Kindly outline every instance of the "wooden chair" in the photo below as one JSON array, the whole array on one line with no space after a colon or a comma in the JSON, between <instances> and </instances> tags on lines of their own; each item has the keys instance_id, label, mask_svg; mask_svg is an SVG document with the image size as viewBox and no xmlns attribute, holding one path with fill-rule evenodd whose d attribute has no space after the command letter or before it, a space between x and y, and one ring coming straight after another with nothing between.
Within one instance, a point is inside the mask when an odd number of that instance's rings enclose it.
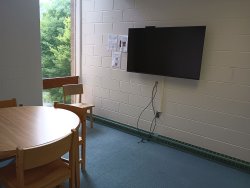
<instances>
[{"instance_id":1,"label":"wooden chair","mask_svg":"<svg viewBox=\"0 0 250 188\"><path fill-rule=\"evenodd\" d=\"M16 107L17 107L17 103L16 98L11 98L13 99L4 100L0 100L0 108ZM5 153L1 154L0 155L0 162L7 160L13 157L9 157L9 155ZM18 106L22 106L22 104L21 104Z\"/></svg>"},{"instance_id":2,"label":"wooden chair","mask_svg":"<svg viewBox=\"0 0 250 188\"><path fill-rule=\"evenodd\" d=\"M0 100L0 108L1 108L16 107L17 105L16 98L11 98L13 99L4 100ZM3 153L1 156L0 154L0 162L3 161L4 161L10 158L10 156L9 158L7 154L7 158Z\"/></svg>"},{"instance_id":3,"label":"wooden chair","mask_svg":"<svg viewBox=\"0 0 250 188\"><path fill-rule=\"evenodd\" d=\"M1 169L0 170L0 182L2 182L5 187L10 188L22 188L26 187L43 188L41 187L51 188L62 184L65 180L69 179L71 188L75 187L75 163L77 144L77 130L72 130L70 134L59 140L41 146L30 148L17 148L16 159L16 163L13 163ZM69 150L69 163L67 163L63 160L61 158L62 155L68 152Z\"/></svg>"},{"instance_id":4,"label":"wooden chair","mask_svg":"<svg viewBox=\"0 0 250 188\"><path fill-rule=\"evenodd\" d=\"M86 117L87 109L83 108L78 108L78 107L67 104L62 103L54 102L54 107L57 108L65 109L73 112L78 116L81 122L82 127L81 128L81 132L78 141L79 139L78 143L81 147L81 158L78 157L80 156L76 156L76 158L79 162L81 165L81 169L84 170L85 170L86 160ZM78 186L80 183L79 165L77 165L76 168L76 182Z\"/></svg>"},{"instance_id":5,"label":"wooden chair","mask_svg":"<svg viewBox=\"0 0 250 188\"><path fill-rule=\"evenodd\" d=\"M11 98L13 99L4 100L0 100L0 108L15 107L17 106L16 98Z\"/></svg>"},{"instance_id":6,"label":"wooden chair","mask_svg":"<svg viewBox=\"0 0 250 188\"><path fill-rule=\"evenodd\" d=\"M64 103L66 103L66 97L69 96L75 95L79 95L78 99L79 99L77 103L76 103L70 104L79 108L83 108L87 109L87 115L89 116L91 125L91 128L93 128L93 117L92 113L94 105L85 103L82 102L83 86L82 84L65 84L67 85L63 85L63 91L64 99Z\"/></svg>"}]
</instances>

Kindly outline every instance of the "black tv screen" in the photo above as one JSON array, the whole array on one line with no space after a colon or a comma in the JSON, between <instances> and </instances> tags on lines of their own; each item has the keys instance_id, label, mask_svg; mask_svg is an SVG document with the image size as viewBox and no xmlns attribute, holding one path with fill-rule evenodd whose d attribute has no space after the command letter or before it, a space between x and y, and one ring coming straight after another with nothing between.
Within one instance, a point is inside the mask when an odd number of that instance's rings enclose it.
<instances>
[{"instance_id":1,"label":"black tv screen","mask_svg":"<svg viewBox=\"0 0 250 188\"><path fill-rule=\"evenodd\" d=\"M189 26L185 27L160 27L132 28L129 29L128 42L127 72L132 72L167 76L191 79L199 80L202 58L203 49L205 34L206 26Z\"/></svg>"}]
</instances>

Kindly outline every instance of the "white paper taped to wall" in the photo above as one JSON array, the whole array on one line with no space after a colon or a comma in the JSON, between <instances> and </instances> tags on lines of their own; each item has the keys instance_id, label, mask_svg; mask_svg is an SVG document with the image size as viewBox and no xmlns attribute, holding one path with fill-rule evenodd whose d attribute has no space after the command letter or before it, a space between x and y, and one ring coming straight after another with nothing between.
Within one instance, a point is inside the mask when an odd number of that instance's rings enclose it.
<instances>
[{"instance_id":1,"label":"white paper taped to wall","mask_svg":"<svg viewBox=\"0 0 250 188\"><path fill-rule=\"evenodd\" d=\"M119 35L118 38L118 50L121 52L127 52L128 37L127 35Z\"/></svg>"},{"instance_id":2,"label":"white paper taped to wall","mask_svg":"<svg viewBox=\"0 0 250 188\"><path fill-rule=\"evenodd\" d=\"M107 49L110 51L117 51L118 39L118 35L112 34L108 34L108 44Z\"/></svg>"},{"instance_id":3,"label":"white paper taped to wall","mask_svg":"<svg viewBox=\"0 0 250 188\"><path fill-rule=\"evenodd\" d=\"M112 68L120 68L121 66L121 52L112 52Z\"/></svg>"}]
</instances>

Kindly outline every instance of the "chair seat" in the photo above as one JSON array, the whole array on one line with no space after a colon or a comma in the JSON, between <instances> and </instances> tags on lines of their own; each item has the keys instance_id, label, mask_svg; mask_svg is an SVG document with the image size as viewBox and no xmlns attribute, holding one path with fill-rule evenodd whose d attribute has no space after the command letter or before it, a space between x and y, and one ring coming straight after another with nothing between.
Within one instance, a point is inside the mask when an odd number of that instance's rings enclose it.
<instances>
[{"instance_id":1,"label":"chair seat","mask_svg":"<svg viewBox=\"0 0 250 188\"><path fill-rule=\"evenodd\" d=\"M44 187L48 188L50 187L54 187L60 184L70 175L70 169L68 164L62 160L60 159L46 165L31 169L27 170L24 172L25 182L24 181L25 188L35 188ZM16 165L17 164L13 163L1 169L0 170L0 181L5 181L6 186L12 188L16 188L17 186L16 171ZM53 178L59 175L57 174L60 174L60 178ZM48 186L48 184L50 185L52 186Z\"/></svg>"},{"instance_id":2,"label":"chair seat","mask_svg":"<svg viewBox=\"0 0 250 188\"><path fill-rule=\"evenodd\" d=\"M86 103L72 103L74 104L70 104L68 105L76 106L76 107L89 109L94 107L94 105Z\"/></svg>"}]
</instances>

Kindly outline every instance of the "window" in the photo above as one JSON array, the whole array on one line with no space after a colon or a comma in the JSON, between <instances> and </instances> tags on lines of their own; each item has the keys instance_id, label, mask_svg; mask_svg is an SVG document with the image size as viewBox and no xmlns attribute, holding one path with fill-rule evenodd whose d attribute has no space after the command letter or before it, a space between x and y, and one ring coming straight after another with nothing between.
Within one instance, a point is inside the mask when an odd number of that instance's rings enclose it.
<instances>
[{"instance_id":1,"label":"window","mask_svg":"<svg viewBox=\"0 0 250 188\"><path fill-rule=\"evenodd\" d=\"M74 4L74 0L40 0L40 20L41 42L41 50L42 68L42 72L43 78L63 77L72 75L72 67L74 71L74 68L72 58L74 42L74 32L72 32L74 23L72 16L74 12L71 5ZM51 104L54 101L62 101L62 88L52 88L54 89L44 90L43 93L43 100L45 105Z\"/></svg>"}]
</instances>

